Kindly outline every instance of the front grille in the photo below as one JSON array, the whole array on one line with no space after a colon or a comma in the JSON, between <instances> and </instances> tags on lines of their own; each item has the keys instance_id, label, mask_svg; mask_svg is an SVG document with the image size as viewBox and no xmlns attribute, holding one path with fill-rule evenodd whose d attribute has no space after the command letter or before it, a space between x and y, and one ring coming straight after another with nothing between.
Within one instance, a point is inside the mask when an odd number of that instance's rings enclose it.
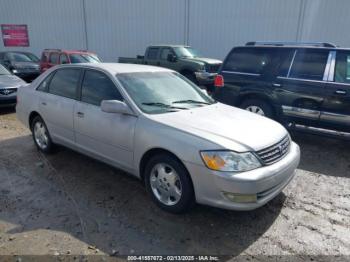
<instances>
[{"instance_id":1,"label":"front grille","mask_svg":"<svg viewBox=\"0 0 350 262\"><path fill-rule=\"evenodd\" d=\"M17 88L9 88L5 89L0 89L0 94L3 95L9 95L15 93L17 90Z\"/></svg>"},{"instance_id":2,"label":"front grille","mask_svg":"<svg viewBox=\"0 0 350 262\"><path fill-rule=\"evenodd\" d=\"M278 161L284 157L288 152L290 147L290 139L288 135L285 137L279 142L267 148L257 151L257 154L265 165L270 165Z\"/></svg>"},{"instance_id":3,"label":"front grille","mask_svg":"<svg viewBox=\"0 0 350 262\"><path fill-rule=\"evenodd\" d=\"M216 64L212 65L208 65L207 70L209 73L217 73L219 69L220 65L221 64Z\"/></svg>"}]
</instances>

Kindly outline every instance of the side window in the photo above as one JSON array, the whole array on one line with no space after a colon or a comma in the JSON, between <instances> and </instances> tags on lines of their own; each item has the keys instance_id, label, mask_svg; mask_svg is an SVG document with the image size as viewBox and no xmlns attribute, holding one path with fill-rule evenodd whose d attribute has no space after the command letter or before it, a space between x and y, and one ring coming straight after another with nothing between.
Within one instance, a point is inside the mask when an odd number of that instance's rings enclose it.
<instances>
[{"instance_id":1,"label":"side window","mask_svg":"<svg viewBox=\"0 0 350 262\"><path fill-rule=\"evenodd\" d=\"M44 79L37 88L36 90L44 92L47 92L48 90L48 86L53 74L55 73L52 73Z\"/></svg>"},{"instance_id":2,"label":"side window","mask_svg":"<svg viewBox=\"0 0 350 262\"><path fill-rule=\"evenodd\" d=\"M261 74L266 67L268 66L271 61L270 49L264 48L265 49L249 48L241 48L237 49L234 49L229 55L222 70L248 73Z\"/></svg>"},{"instance_id":3,"label":"side window","mask_svg":"<svg viewBox=\"0 0 350 262\"><path fill-rule=\"evenodd\" d=\"M108 76L101 72L91 70L87 70L85 73L82 85L81 101L98 106L100 106L102 100L123 100L123 99L117 88Z\"/></svg>"},{"instance_id":4,"label":"side window","mask_svg":"<svg viewBox=\"0 0 350 262\"><path fill-rule=\"evenodd\" d=\"M149 48L147 55L148 60L149 59L156 60L158 58L158 54L159 48Z\"/></svg>"},{"instance_id":5,"label":"side window","mask_svg":"<svg viewBox=\"0 0 350 262\"><path fill-rule=\"evenodd\" d=\"M66 54L61 54L60 57L60 64L67 64L68 62L68 58Z\"/></svg>"},{"instance_id":6,"label":"side window","mask_svg":"<svg viewBox=\"0 0 350 262\"><path fill-rule=\"evenodd\" d=\"M49 53L45 52L43 52L41 58L41 62L48 62Z\"/></svg>"},{"instance_id":7,"label":"side window","mask_svg":"<svg viewBox=\"0 0 350 262\"><path fill-rule=\"evenodd\" d=\"M163 50L162 48L161 55L161 59L163 60L167 60L167 58L169 54L173 54L172 50L169 48L164 48Z\"/></svg>"},{"instance_id":8,"label":"side window","mask_svg":"<svg viewBox=\"0 0 350 262\"><path fill-rule=\"evenodd\" d=\"M58 62L59 54L57 53L51 53L49 60L50 63L54 64L58 64Z\"/></svg>"},{"instance_id":9,"label":"side window","mask_svg":"<svg viewBox=\"0 0 350 262\"><path fill-rule=\"evenodd\" d=\"M347 52L337 51L336 58L335 73L334 80L335 82L344 83L350 83L350 52Z\"/></svg>"},{"instance_id":10,"label":"side window","mask_svg":"<svg viewBox=\"0 0 350 262\"><path fill-rule=\"evenodd\" d=\"M297 78L313 80L322 80L328 58L328 51L312 50L298 50L294 59L292 67L290 73L289 77L293 78Z\"/></svg>"},{"instance_id":11,"label":"side window","mask_svg":"<svg viewBox=\"0 0 350 262\"><path fill-rule=\"evenodd\" d=\"M49 86L49 93L51 93L60 96L69 98L74 99L76 98L77 85L79 80L80 73L80 69L59 69L61 70L57 70L52 79Z\"/></svg>"}]
</instances>

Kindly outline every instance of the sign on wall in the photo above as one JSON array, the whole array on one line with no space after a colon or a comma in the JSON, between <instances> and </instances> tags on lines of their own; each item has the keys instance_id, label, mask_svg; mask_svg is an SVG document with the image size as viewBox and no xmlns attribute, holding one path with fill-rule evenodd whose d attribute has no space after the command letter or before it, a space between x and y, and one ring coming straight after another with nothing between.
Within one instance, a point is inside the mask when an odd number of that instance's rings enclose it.
<instances>
[{"instance_id":1,"label":"sign on wall","mask_svg":"<svg viewBox=\"0 0 350 262\"><path fill-rule=\"evenodd\" d=\"M28 47L29 45L29 37L28 32L27 25L11 24L2 24L1 26L2 36L5 48L6 47L21 46Z\"/></svg>"}]
</instances>

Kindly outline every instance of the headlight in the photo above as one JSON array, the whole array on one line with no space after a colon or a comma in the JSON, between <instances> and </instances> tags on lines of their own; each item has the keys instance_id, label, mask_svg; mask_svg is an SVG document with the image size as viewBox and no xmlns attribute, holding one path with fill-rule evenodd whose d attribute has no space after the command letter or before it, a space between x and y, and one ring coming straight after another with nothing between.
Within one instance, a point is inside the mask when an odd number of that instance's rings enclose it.
<instances>
[{"instance_id":1,"label":"headlight","mask_svg":"<svg viewBox=\"0 0 350 262\"><path fill-rule=\"evenodd\" d=\"M12 69L13 74L14 73L18 73L18 70L14 69Z\"/></svg>"},{"instance_id":2,"label":"headlight","mask_svg":"<svg viewBox=\"0 0 350 262\"><path fill-rule=\"evenodd\" d=\"M205 164L208 168L213 170L220 171L240 172L252 170L262 166L259 160L255 156L255 155L249 152L243 153L238 153L231 151L201 151L201 156Z\"/></svg>"}]
</instances>

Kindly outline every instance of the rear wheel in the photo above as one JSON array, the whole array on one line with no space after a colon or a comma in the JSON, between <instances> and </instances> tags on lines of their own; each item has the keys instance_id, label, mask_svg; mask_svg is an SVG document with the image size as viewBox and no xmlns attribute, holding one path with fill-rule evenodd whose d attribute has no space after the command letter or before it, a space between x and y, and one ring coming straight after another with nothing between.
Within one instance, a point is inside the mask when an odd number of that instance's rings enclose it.
<instances>
[{"instance_id":1,"label":"rear wheel","mask_svg":"<svg viewBox=\"0 0 350 262\"><path fill-rule=\"evenodd\" d=\"M145 171L145 182L146 188L152 199L159 207L166 211L173 213L182 213L187 211L195 204L194 192L191 179L186 169L181 162L171 155L162 154L154 156L147 164Z\"/></svg>"},{"instance_id":2,"label":"rear wheel","mask_svg":"<svg viewBox=\"0 0 350 262\"><path fill-rule=\"evenodd\" d=\"M45 153L49 153L53 151L53 149L54 145L52 141L46 125L43 120L40 116L36 116L33 120L31 124L31 128L34 142L38 149L43 152Z\"/></svg>"},{"instance_id":3,"label":"rear wheel","mask_svg":"<svg viewBox=\"0 0 350 262\"><path fill-rule=\"evenodd\" d=\"M253 113L255 113L259 115L268 117L269 118L273 118L274 116L274 114L272 106L266 102L262 100L256 99L248 99L246 100L245 100L241 103L240 108L244 109Z\"/></svg>"}]
</instances>

